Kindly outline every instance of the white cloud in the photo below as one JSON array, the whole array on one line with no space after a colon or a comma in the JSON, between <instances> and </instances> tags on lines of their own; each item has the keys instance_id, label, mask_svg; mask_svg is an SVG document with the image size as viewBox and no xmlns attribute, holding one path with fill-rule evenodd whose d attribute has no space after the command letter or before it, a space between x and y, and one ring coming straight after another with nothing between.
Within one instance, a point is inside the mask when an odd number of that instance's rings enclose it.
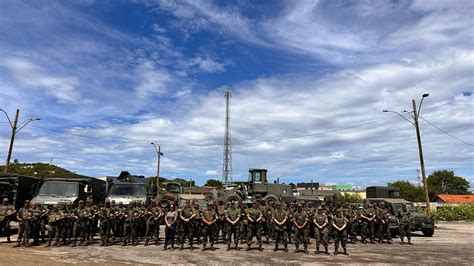
<instances>
[{"instance_id":1,"label":"white cloud","mask_svg":"<svg viewBox=\"0 0 474 266\"><path fill-rule=\"evenodd\" d=\"M220 73L225 71L225 68L226 64L217 62L211 58L198 56L190 60L189 61L189 65L192 66L198 66L198 68L202 71L212 73Z\"/></svg>"},{"instance_id":2,"label":"white cloud","mask_svg":"<svg viewBox=\"0 0 474 266\"><path fill-rule=\"evenodd\" d=\"M33 63L26 58L9 56L9 57L3 59L0 63L1 65L9 70L20 84L34 88L39 88L44 90L48 94L53 96L62 102L76 102L82 99L76 88L78 86L79 82L76 77L69 76L61 76L49 74L41 67Z\"/></svg>"},{"instance_id":3,"label":"white cloud","mask_svg":"<svg viewBox=\"0 0 474 266\"><path fill-rule=\"evenodd\" d=\"M140 97L144 98L153 95L160 95L164 94L167 90L169 85L172 80L172 76L165 69L156 67L151 61L147 60L141 60L138 65L136 69L137 77L137 81L139 84L135 89Z\"/></svg>"}]
</instances>

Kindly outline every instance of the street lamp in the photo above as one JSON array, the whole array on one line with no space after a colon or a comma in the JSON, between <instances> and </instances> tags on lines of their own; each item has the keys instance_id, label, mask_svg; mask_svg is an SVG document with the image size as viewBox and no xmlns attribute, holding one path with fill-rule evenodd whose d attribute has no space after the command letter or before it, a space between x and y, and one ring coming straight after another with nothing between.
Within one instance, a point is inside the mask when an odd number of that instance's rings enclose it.
<instances>
[{"instance_id":1,"label":"street lamp","mask_svg":"<svg viewBox=\"0 0 474 266\"><path fill-rule=\"evenodd\" d=\"M157 154L157 179L156 183L157 191L159 190L159 185L160 167L160 157L165 155L161 152L160 148L161 149L160 145L155 145L155 143L151 142L151 145L153 145Z\"/></svg>"},{"instance_id":2,"label":"street lamp","mask_svg":"<svg viewBox=\"0 0 474 266\"><path fill-rule=\"evenodd\" d=\"M428 215L431 215L431 211L429 198L428 191L428 184L426 176L423 153L422 145L421 140L421 135L418 120L424 98L429 96L428 92L422 95L422 97L418 110L416 106L416 102L414 99L412 100L413 110L413 114L405 110L401 113L407 113L413 118L414 122L411 121L401 114L395 111L383 110L383 112L390 112L395 113L407 121L414 126L415 126L417 137L420 164L424 186L424 190L426 206Z\"/></svg>"},{"instance_id":3,"label":"street lamp","mask_svg":"<svg viewBox=\"0 0 474 266\"><path fill-rule=\"evenodd\" d=\"M11 132L11 136L9 148L7 156L5 168L4 172L8 174L10 163L14 141L16 134L20 131L27 125L33 121L37 121L42 119L39 118L32 118L28 119L23 122L18 126L17 127L19 115L20 110L18 109L17 108L15 118L13 122L12 124L12 122L8 115L8 113L4 110L0 108L0 111L3 112L7 119L9 123L12 130Z\"/></svg>"}]
</instances>

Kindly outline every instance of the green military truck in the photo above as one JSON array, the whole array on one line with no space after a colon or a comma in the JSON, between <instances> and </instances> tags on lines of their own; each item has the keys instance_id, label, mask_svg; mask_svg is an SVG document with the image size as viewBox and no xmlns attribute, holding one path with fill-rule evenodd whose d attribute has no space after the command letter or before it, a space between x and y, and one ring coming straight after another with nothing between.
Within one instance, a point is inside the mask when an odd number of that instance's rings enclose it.
<instances>
[{"instance_id":1,"label":"green military truck","mask_svg":"<svg viewBox=\"0 0 474 266\"><path fill-rule=\"evenodd\" d=\"M255 169L251 168L249 171L249 177L247 182L237 182L232 185L226 187L220 198L226 203L232 201L232 200L240 202L244 201L248 203L254 200L264 200L267 204L271 205L276 202L277 202L282 198L294 198L292 191L292 187L289 185L276 183L269 183L267 179L267 169Z\"/></svg>"},{"instance_id":2,"label":"green military truck","mask_svg":"<svg viewBox=\"0 0 474 266\"><path fill-rule=\"evenodd\" d=\"M418 212L416 208L412 202L405 200L401 197L401 190L395 187L372 186L366 188L366 196L367 200L373 204L376 203L383 202L392 215L390 222L390 229L393 235L398 235L399 233L398 221L395 216L395 215L400 208L403 203L405 204L410 211L413 218L411 226L411 231L421 231L424 236L432 237L434 233L434 218Z\"/></svg>"}]
</instances>

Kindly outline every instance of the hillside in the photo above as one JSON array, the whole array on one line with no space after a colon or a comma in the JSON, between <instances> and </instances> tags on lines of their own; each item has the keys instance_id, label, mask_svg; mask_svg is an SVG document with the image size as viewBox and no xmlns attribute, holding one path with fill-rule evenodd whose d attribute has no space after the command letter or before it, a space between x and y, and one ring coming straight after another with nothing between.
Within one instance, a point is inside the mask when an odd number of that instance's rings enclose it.
<instances>
[{"instance_id":1,"label":"hillside","mask_svg":"<svg viewBox=\"0 0 474 266\"><path fill-rule=\"evenodd\" d=\"M9 172L12 173L21 175L34 176L60 176L67 177L82 176L68 170L58 166L42 163L11 163ZM0 172L3 173L6 166L2 165L0 167Z\"/></svg>"}]
</instances>

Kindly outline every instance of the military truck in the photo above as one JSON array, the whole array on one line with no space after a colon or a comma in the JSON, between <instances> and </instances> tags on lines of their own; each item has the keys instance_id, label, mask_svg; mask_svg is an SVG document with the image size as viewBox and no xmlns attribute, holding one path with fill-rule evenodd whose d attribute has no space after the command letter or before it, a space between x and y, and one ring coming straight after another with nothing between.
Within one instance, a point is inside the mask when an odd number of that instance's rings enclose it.
<instances>
[{"instance_id":1,"label":"military truck","mask_svg":"<svg viewBox=\"0 0 474 266\"><path fill-rule=\"evenodd\" d=\"M148 205L148 196L150 192L148 190L147 180L144 176L140 176L132 175L127 171L122 171L117 177L113 176L106 176L106 183L107 199L111 201L113 200L117 203L121 202L126 205L133 201L141 201L144 205Z\"/></svg>"},{"instance_id":2,"label":"military truck","mask_svg":"<svg viewBox=\"0 0 474 266\"><path fill-rule=\"evenodd\" d=\"M104 203L106 194L105 191L105 181L91 177L81 176L57 176L53 177L41 177L41 183L35 194L35 196L31 202L34 203L39 203L46 206L55 205L59 203L68 203L77 206L79 200L83 200L92 199L95 204L102 206Z\"/></svg>"},{"instance_id":3,"label":"military truck","mask_svg":"<svg viewBox=\"0 0 474 266\"><path fill-rule=\"evenodd\" d=\"M40 179L36 177L27 176L7 173L8 174L0 174L0 202L3 201L3 198L8 198L9 203L14 206L17 211L24 205L24 200L31 200L40 183Z\"/></svg>"},{"instance_id":4,"label":"military truck","mask_svg":"<svg viewBox=\"0 0 474 266\"><path fill-rule=\"evenodd\" d=\"M408 210L410 210L413 220L411 224L411 231L421 231L424 236L432 237L434 233L434 218L418 212L413 203L409 201L404 200L401 196L401 190L395 187L372 186L366 188L366 194L367 200L372 203L376 203L383 202L392 215L394 220L397 212L401 207L402 203L406 205ZM398 219L395 224L392 220L390 224L390 229L393 235L399 235Z\"/></svg>"},{"instance_id":5,"label":"military truck","mask_svg":"<svg viewBox=\"0 0 474 266\"><path fill-rule=\"evenodd\" d=\"M257 169L251 168L249 171L249 176L247 182L237 182L230 186L227 186L220 198L226 203L232 201L232 200L240 202L244 201L248 203L254 200L264 200L267 204L272 205L276 202L280 201L281 198L289 199L296 199L293 195L291 185L281 184L277 182L273 183L269 183L267 179L267 169Z\"/></svg>"}]
</instances>

